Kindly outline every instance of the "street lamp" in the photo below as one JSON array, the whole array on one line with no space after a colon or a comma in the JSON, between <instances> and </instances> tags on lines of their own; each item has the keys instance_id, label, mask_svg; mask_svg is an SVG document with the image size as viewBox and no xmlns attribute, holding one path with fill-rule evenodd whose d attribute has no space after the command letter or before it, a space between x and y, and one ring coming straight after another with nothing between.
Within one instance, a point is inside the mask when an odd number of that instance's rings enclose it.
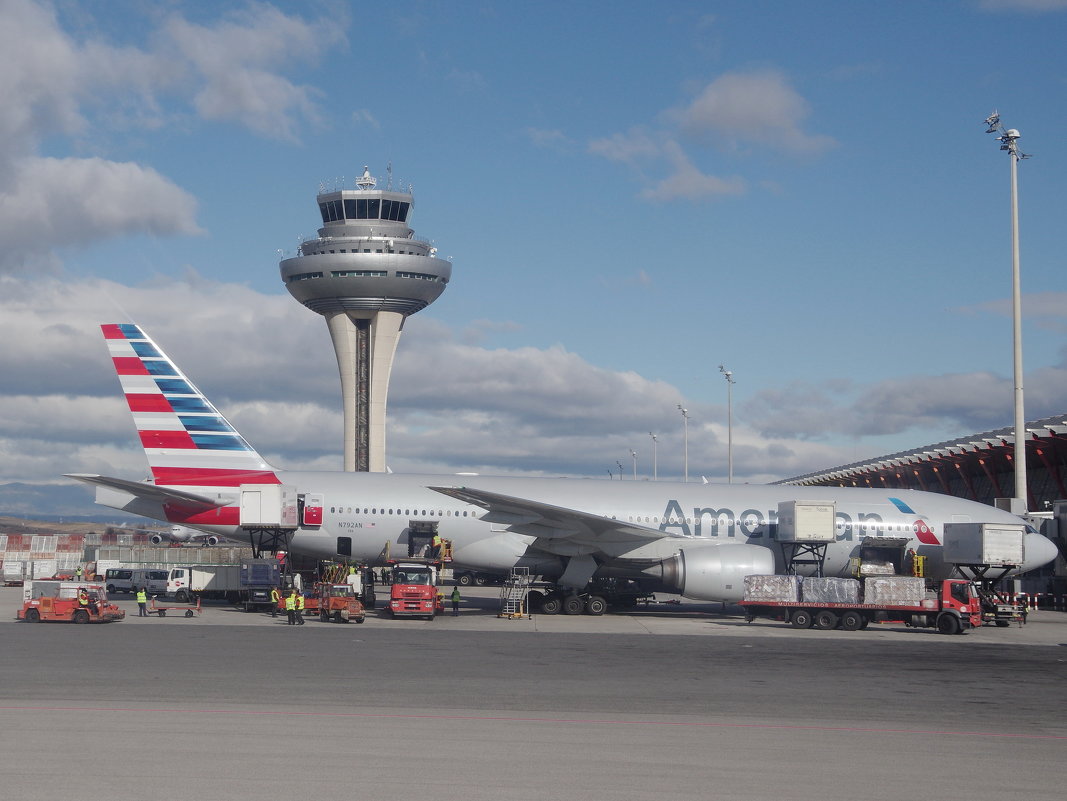
<instances>
[{"instance_id":1,"label":"street lamp","mask_svg":"<svg viewBox=\"0 0 1067 801\"><path fill-rule=\"evenodd\" d=\"M657 448L657 437L653 432L649 432L652 441L653 457L653 469L654 473L653 477L653 481L658 481Z\"/></svg>"},{"instance_id":2,"label":"street lamp","mask_svg":"<svg viewBox=\"0 0 1067 801\"><path fill-rule=\"evenodd\" d=\"M679 409L683 417L684 429L684 479L685 483L688 483L688 411L679 404L677 407Z\"/></svg>"},{"instance_id":3,"label":"street lamp","mask_svg":"<svg viewBox=\"0 0 1067 801\"><path fill-rule=\"evenodd\" d=\"M1001 133L996 139L1002 143L1000 149L1009 153L1010 174L1012 252L1013 353L1014 357L1014 448L1015 496L1022 503L1022 509L1012 511L1025 512L1028 504L1025 443L1026 433L1024 406L1022 351L1020 268L1019 255L1018 201L1017 184L1017 162L1030 156L1018 150L1017 143L1021 133L1015 129L1005 129L1001 124L998 112L994 111L985 121L988 133Z\"/></svg>"},{"instance_id":4,"label":"street lamp","mask_svg":"<svg viewBox=\"0 0 1067 801\"><path fill-rule=\"evenodd\" d=\"M633 480L637 481L637 454L631 447L630 452L632 458L633 468Z\"/></svg>"},{"instance_id":5,"label":"street lamp","mask_svg":"<svg viewBox=\"0 0 1067 801\"><path fill-rule=\"evenodd\" d=\"M729 478L728 483L732 485L733 471L732 444L732 386L735 382L731 371L725 369L723 364L719 364L719 370L723 375L728 385L728 474Z\"/></svg>"}]
</instances>

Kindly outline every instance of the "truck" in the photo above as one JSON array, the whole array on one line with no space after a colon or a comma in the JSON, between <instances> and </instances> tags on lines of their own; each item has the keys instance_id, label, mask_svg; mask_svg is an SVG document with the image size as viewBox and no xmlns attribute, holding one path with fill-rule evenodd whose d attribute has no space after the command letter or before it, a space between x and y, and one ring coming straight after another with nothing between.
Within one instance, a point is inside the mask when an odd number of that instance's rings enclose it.
<instances>
[{"instance_id":1,"label":"truck","mask_svg":"<svg viewBox=\"0 0 1067 801\"><path fill-rule=\"evenodd\" d=\"M934 627L942 634L961 634L982 624L982 604L971 579L945 579L928 587L924 578L903 576L871 576L864 580L832 578L803 578L790 576L746 576L745 595L740 604L744 609L747 623L758 617L768 617L785 621L799 629L842 629L850 631L866 628L872 621L901 620L909 627Z\"/></svg>"},{"instance_id":2,"label":"truck","mask_svg":"<svg viewBox=\"0 0 1067 801\"><path fill-rule=\"evenodd\" d=\"M25 576L25 563L20 560L5 560L3 564L3 582L5 586L11 586L23 583Z\"/></svg>"},{"instance_id":3,"label":"truck","mask_svg":"<svg viewBox=\"0 0 1067 801\"><path fill-rule=\"evenodd\" d=\"M1026 623L1026 606L997 587L1000 581L1025 562L1025 542L1026 526L1022 524L1002 524L953 522L944 524L943 560L954 565L963 576L971 578L981 599L983 619L1003 628L1013 622Z\"/></svg>"},{"instance_id":4,"label":"truck","mask_svg":"<svg viewBox=\"0 0 1067 801\"><path fill-rule=\"evenodd\" d=\"M257 608L271 608L270 590L281 585L280 568L276 559L265 558L245 560L239 564L225 565L193 565L171 568L168 574L165 594L182 603L190 603L198 598L227 600L243 606L247 612Z\"/></svg>"},{"instance_id":5,"label":"truck","mask_svg":"<svg viewBox=\"0 0 1067 801\"><path fill-rule=\"evenodd\" d=\"M24 583L23 604L16 614L16 619L30 623L45 622L68 622L77 624L114 622L124 619L126 613L108 600L104 583L57 580L33 580Z\"/></svg>"},{"instance_id":6,"label":"truck","mask_svg":"<svg viewBox=\"0 0 1067 801\"><path fill-rule=\"evenodd\" d=\"M443 612L443 599L438 590L439 564L431 560L420 560L415 559L395 562L391 566L391 581L389 610L394 617L422 617L433 620L438 612Z\"/></svg>"}]
</instances>

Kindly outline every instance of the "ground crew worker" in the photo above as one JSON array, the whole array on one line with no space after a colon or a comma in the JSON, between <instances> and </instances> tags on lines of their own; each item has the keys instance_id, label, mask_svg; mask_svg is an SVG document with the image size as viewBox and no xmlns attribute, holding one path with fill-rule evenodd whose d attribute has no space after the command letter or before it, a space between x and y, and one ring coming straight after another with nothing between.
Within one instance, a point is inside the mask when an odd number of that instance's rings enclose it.
<instances>
[{"instance_id":1,"label":"ground crew worker","mask_svg":"<svg viewBox=\"0 0 1067 801\"><path fill-rule=\"evenodd\" d=\"M432 557L438 560L441 556L442 539L439 534L435 533L432 540Z\"/></svg>"},{"instance_id":2,"label":"ground crew worker","mask_svg":"<svg viewBox=\"0 0 1067 801\"><path fill-rule=\"evenodd\" d=\"M270 599L271 597L272 617L276 618L277 616L279 601L281 597L278 589L275 587L271 589Z\"/></svg>"},{"instance_id":3,"label":"ground crew worker","mask_svg":"<svg viewBox=\"0 0 1067 801\"><path fill-rule=\"evenodd\" d=\"M77 581L81 581L83 573L80 563L76 568L75 574Z\"/></svg>"},{"instance_id":4,"label":"ground crew worker","mask_svg":"<svg viewBox=\"0 0 1067 801\"><path fill-rule=\"evenodd\" d=\"M142 586L138 590L136 594L136 599L139 609L139 617L146 617L148 616L146 607L147 597L146 587Z\"/></svg>"},{"instance_id":5,"label":"ground crew worker","mask_svg":"<svg viewBox=\"0 0 1067 801\"><path fill-rule=\"evenodd\" d=\"M79 607L87 609L89 605L89 600L87 591L83 588L78 591L78 596L77 596Z\"/></svg>"},{"instance_id":6,"label":"ground crew worker","mask_svg":"<svg viewBox=\"0 0 1067 801\"><path fill-rule=\"evenodd\" d=\"M288 625L294 625L296 621L296 591L292 590L289 596L286 597L285 602L285 607L288 617Z\"/></svg>"},{"instance_id":7,"label":"ground crew worker","mask_svg":"<svg viewBox=\"0 0 1067 801\"><path fill-rule=\"evenodd\" d=\"M296 601L297 607L296 619L298 625L304 625L305 621L303 615L305 608L305 598L303 594L299 594Z\"/></svg>"},{"instance_id":8,"label":"ground crew worker","mask_svg":"<svg viewBox=\"0 0 1067 801\"><path fill-rule=\"evenodd\" d=\"M458 616L459 612L459 606L461 599L461 593L457 584L451 593L452 613L453 616Z\"/></svg>"}]
</instances>

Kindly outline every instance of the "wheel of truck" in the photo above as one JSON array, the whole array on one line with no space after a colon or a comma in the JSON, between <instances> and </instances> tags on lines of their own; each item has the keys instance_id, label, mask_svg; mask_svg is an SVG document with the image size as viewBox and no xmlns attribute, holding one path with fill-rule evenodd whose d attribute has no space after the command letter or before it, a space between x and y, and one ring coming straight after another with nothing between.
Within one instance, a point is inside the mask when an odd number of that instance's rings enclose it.
<instances>
[{"instance_id":1,"label":"wheel of truck","mask_svg":"<svg viewBox=\"0 0 1067 801\"><path fill-rule=\"evenodd\" d=\"M795 609L790 616L790 622L793 627L800 629L809 629L813 624L813 617L811 612L806 609Z\"/></svg>"},{"instance_id":2,"label":"wheel of truck","mask_svg":"<svg viewBox=\"0 0 1067 801\"><path fill-rule=\"evenodd\" d=\"M362 615L355 620L356 624L361 624L365 622L365 615Z\"/></svg>"},{"instance_id":3,"label":"wheel of truck","mask_svg":"<svg viewBox=\"0 0 1067 801\"><path fill-rule=\"evenodd\" d=\"M834 611L824 609L817 612L814 618L814 628L824 630L832 630L838 625L839 619L838 615Z\"/></svg>"},{"instance_id":4,"label":"wheel of truck","mask_svg":"<svg viewBox=\"0 0 1067 801\"><path fill-rule=\"evenodd\" d=\"M161 609L158 613L158 617L162 618L166 616L166 611Z\"/></svg>"},{"instance_id":5,"label":"wheel of truck","mask_svg":"<svg viewBox=\"0 0 1067 801\"><path fill-rule=\"evenodd\" d=\"M484 575L476 575L474 581L477 586L487 586L488 580Z\"/></svg>"},{"instance_id":6,"label":"wheel of truck","mask_svg":"<svg viewBox=\"0 0 1067 801\"><path fill-rule=\"evenodd\" d=\"M581 598L576 595L569 595L562 600L562 613L571 615L581 614L584 608L584 603Z\"/></svg>"},{"instance_id":7,"label":"wheel of truck","mask_svg":"<svg viewBox=\"0 0 1067 801\"><path fill-rule=\"evenodd\" d=\"M333 621L336 623L341 623L345 622L342 615L340 610L335 610L333 614Z\"/></svg>"},{"instance_id":8,"label":"wheel of truck","mask_svg":"<svg viewBox=\"0 0 1067 801\"><path fill-rule=\"evenodd\" d=\"M176 600L180 603L187 603L190 599L188 593L184 590L178 590L175 596Z\"/></svg>"},{"instance_id":9,"label":"wheel of truck","mask_svg":"<svg viewBox=\"0 0 1067 801\"><path fill-rule=\"evenodd\" d=\"M598 616L603 615L607 608L607 602L603 597L594 595L588 598L585 604L585 611L587 615Z\"/></svg>"},{"instance_id":10,"label":"wheel of truck","mask_svg":"<svg viewBox=\"0 0 1067 801\"><path fill-rule=\"evenodd\" d=\"M961 631L961 626L959 621L954 615L947 613L942 613L937 619L936 624L938 632L942 634L951 635L959 634Z\"/></svg>"},{"instance_id":11,"label":"wheel of truck","mask_svg":"<svg viewBox=\"0 0 1067 801\"><path fill-rule=\"evenodd\" d=\"M320 620L322 622L329 622L329 613L323 609L319 614Z\"/></svg>"},{"instance_id":12,"label":"wheel of truck","mask_svg":"<svg viewBox=\"0 0 1067 801\"><path fill-rule=\"evenodd\" d=\"M1004 620L996 620L994 624L998 627L1007 627L1010 625L1010 621Z\"/></svg>"},{"instance_id":13,"label":"wheel of truck","mask_svg":"<svg viewBox=\"0 0 1067 801\"><path fill-rule=\"evenodd\" d=\"M190 609L185 611L184 616L184 617L189 618L193 617L194 615L194 611Z\"/></svg>"},{"instance_id":14,"label":"wheel of truck","mask_svg":"<svg viewBox=\"0 0 1067 801\"><path fill-rule=\"evenodd\" d=\"M856 611L846 611L841 617L841 628L848 631L854 631L863 628L865 618L862 614Z\"/></svg>"},{"instance_id":15,"label":"wheel of truck","mask_svg":"<svg viewBox=\"0 0 1067 801\"><path fill-rule=\"evenodd\" d=\"M26 622L35 623L40 622L40 614L37 609L31 608L26 611L24 618Z\"/></svg>"},{"instance_id":16,"label":"wheel of truck","mask_svg":"<svg viewBox=\"0 0 1067 801\"><path fill-rule=\"evenodd\" d=\"M474 581L473 575L467 572L463 572L458 575L456 579L456 584L463 586L470 586Z\"/></svg>"},{"instance_id":17,"label":"wheel of truck","mask_svg":"<svg viewBox=\"0 0 1067 801\"><path fill-rule=\"evenodd\" d=\"M115 591L115 586L113 584L109 584L106 586L106 590L109 596L115 594L116 590Z\"/></svg>"},{"instance_id":18,"label":"wheel of truck","mask_svg":"<svg viewBox=\"0 0 1067 801\"><path fill-rule=\"evenodd\" d=\"M76 624L85 624L89 622L89 613L83 609L75 610L72 616L72 622Z\"/></svg>"},{"instance_id":19,"label":"wheel of truck","mask_svg":"<svg viewBox=\"0 0 1067 801\"><path fill-rule=\"evenodd\" d=\"M562 609L562 598L557 594L553 593L544 597L541 603L541 613L548 615L554 615L559 613Z\"/></svg>"}]
</instances>

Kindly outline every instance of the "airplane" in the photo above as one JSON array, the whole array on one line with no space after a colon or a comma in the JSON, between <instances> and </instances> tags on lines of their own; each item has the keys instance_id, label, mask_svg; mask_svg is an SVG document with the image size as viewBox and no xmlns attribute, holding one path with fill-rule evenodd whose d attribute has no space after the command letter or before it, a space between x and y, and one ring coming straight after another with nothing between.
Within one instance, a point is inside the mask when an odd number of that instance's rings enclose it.
<instances>
[{"instance_id":1,"label":"airplane","mask_svg":"<svg viewBox=\"0 0 1067 801\"><path fill-rule=\"evenodd\" d=\"M601 614L608 605L631 606L639 593L668 592L692 599L730 602L742 599L745 576L784 573L785 553L777 537L779 503L814 501L834 504L835 539L826 546L821 571L824 576L851 576L851 560L866 546L894 541L925 558L929 578L947 576L954 567L941 559L943 526L949 521L1026 525L1024 520L1005 511L957 497L912 490L604 481L595 479L423 475L413 474L289 471L276 468L264 460L152 339L135 324L108 324L101 327L153 477L142 482L93 474L67 474L96 487L96 503L176 525L192 526L228 539L251 541L265 506L271 520L288 514L285 549L319 559L348 560L383 566L390 556L413 556L435 533L452 542L452 568L502 573L519 566L548 584L532 599L544 613ZM1013 572L1025 572L1053 561L1057 552L1053 543L1028 526L1024 539L1025 563Z\"/></svg>"},{"instance_id":2,"label":"airplane","mask_svg":"<svg viewBox=\"0 0 1067 801\"><path fill-rule=\"evenodd\" d=\"M151 544L156 545L175 543L182 545L199 542L208 546L214 546L220 543L220 537L212 533L199 531L190 527L179 525L173 525L166 531L162 531L157 528L150 528L128 527L126 523L122 523L118 528L129 531L148 534L148 539Z\"/></svg>"}]
</instances>

